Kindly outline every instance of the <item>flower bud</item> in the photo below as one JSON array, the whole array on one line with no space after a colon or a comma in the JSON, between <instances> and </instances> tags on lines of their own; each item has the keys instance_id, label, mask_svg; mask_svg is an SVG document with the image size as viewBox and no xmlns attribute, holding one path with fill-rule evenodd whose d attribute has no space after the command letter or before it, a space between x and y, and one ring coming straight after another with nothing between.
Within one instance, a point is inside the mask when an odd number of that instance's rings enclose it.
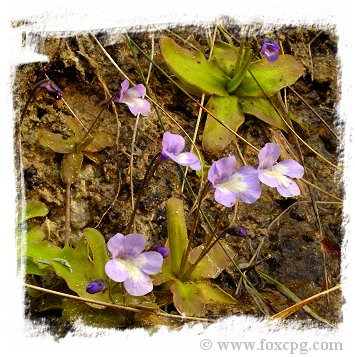
<instances>
[{"instance_id":1,"label":"flower bud","mask_svg":"<svg viewBox=\"0 0 355 357\"><path fill-rule=\"evenodd\" d=\"M224 232L229 235L232 236L246 237L246 232L244 228L239 226L228 227Z\"/></svg>"},{"instance_id":2,"label":"flower bud","mask_svg":"<svg viewBox=\"0 0 355 357\"><path fill-rule=\"evenodd\" d=\"M102 292L106 290L108 286L108 282L107 281L102 279L97 279L99 280L95 280L89 283L86 288L86 292L91 293L89 294L94 294L98 292Z\"/></svg>"},{"instance_id":3,"label":"flower bud","mask_svg":"<svg viewBox=\"0 0 355 357\"><path fill-rule=\"evenodd\" d=\"M157 245L153 245L150 249L150 251L155 251L159 253L164 257L162 258L165 258L169 256L169 251L166 247Z\"/></svg>"},{"instance_id":4,"label":"flower bud","mask_svg":"<svg viewBox=\"0 0 355 357\"><path fill-rule=\"evenodd\" d=\"M51 81L47 81L40 85L40 89L41 88L45 89L48 94L52 97L58 100L60 100L62 97L62 92L60 88L53 82Z\"/></svg>"}]
</instances>

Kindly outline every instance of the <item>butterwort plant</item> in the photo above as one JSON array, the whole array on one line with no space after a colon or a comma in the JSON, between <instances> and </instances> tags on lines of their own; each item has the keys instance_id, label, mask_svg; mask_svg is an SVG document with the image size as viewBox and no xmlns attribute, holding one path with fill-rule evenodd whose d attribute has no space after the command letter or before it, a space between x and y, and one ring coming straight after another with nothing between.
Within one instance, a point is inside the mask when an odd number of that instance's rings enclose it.
<instances>
[{"instance_id":1,"label":"butterwort plant","mask_svg":"<svg viewBox=\"0 0 355 357\"><path fill-rule=\"evenodd\" d=\"M288 132L288 128L279 114L283 113L282 106L277 97L279 90L294 83L304 72L304 67L294 56L286 54L279 54L279 46L275 41L265 40L262 46L263 59L255 59L251 45L251 40L241 41L244 45L234 46L230 39L229 42L217 41L214 45L210 59L206 59L204 53L199 50L189 50L182 47L169 37L163 36L160 40L161 53L167 65L179 82L180 87L191 94L197 95L206 94L209 98L206 106L207 118L202 137L202 145L205 151L215 153L224 150L235 136L231 131L237 131L245 119L245 114L250 114L272 126Z\"/></svg>"}]
</instances>

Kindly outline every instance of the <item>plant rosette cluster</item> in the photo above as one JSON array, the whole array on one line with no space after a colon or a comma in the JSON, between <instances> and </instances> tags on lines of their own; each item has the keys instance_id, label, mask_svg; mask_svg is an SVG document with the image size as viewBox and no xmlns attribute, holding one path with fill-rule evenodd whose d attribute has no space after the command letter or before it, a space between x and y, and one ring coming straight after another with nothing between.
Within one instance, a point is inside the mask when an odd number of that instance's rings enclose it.
<instances>
[{"instance_id":1,"label":"plant rosette cluster","mask_svg":"<svg viewBox=\"0 0 355 357\"><path fill-rule=\"evenodd\" d=\"M167 65L178 80L178 85L191 94L199 95L204 94L209 97L206 107L208 114L202 138L202 146L204 150L213 153L224 150L234 137L233 133L242 125L245 119L245 114L250 114L272 126L288 132L288 128L281 116L285 114L276 95L280 89L293 84L304 72L304 67L294 56L286 54L279 54L279 47L276 42L268 40L264 41L261 52L265 58L254 61L250 41L245 46L235 47L231 40L227 42L219 41L215 43L211 55L211 59L207 60L200 50L188 50L180 46L171 38L164 36L160 39L161 53Z\"/></svg>"}]
</instances>

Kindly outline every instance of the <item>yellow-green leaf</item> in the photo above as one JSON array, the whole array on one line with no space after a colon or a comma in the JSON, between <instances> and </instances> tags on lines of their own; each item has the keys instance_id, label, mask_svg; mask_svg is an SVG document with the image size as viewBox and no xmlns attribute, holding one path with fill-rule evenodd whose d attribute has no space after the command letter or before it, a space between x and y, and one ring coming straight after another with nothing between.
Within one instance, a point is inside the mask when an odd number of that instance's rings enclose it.
<instances>
[{"instance_id":1,"label":"yellow-green leaf","mask_svg":"<svg viewBox=\"0 0 355 357\"><path fill-rule=\"evenodd\" d=\"M277 112L269 101L268 99L257 97L242 97L239 101L243 109L243 112L249 114L253 115L258 118L270 125L277 128L281 129L288 132L288 128L278 113L279 112L281 115L284 115L283 110L277 104L275 100L272 102L277 109L279 111Z\"/></svg>"},{"instance_id":2,"label":"yellow-green leaf","mask_svg":"<svg viewBox=\"0 0 355 357\"><path fill-rule=\"evenodd\" d=\"M198 281L197 280L196 285L200 291L203 297L205 304L221 303L226 304L236 304L237 302L231 295L227 293L217 285L213 283L208 280L204 280L202 281Z\"/></svg>"},{"instance_id":3,"label":"yellow-green leaf","mask_svg":"<svg viewBox=\"0 0 355 357\"><path fill-rule=\"evenodd\" d=\"M207 103L206 108L223 123L232 130L235 132L244 121L244 115L240 105L236 96L225 96L227 97L212 96ZM229 144L235 136L234 134L224 127L210 115L208 115L203 133L202 142L203 149L208 152L213 153L224 150Z\"/></svg>"},{"instance_id":4,"label":"yellow-green leaf","mask_svg":"<svg viewBox=\"0 0 355 357\"><path fill-rule=\"evenodd\" d=\"M80 153L72 153L64 156L62 161L61 168L61 175L63 182L67 184L71 184L75 182L78 177L80 173L81 168L83 159L83 155Z\"/></svg>"},{"instance_id":5,"label":"yellow-green leaf","mask_svg":"<svg viewBox=\"0 0 355 357\"><path fill-rule=\"evenodd\" d=\"M54 151L58 153L69 153L75 150L76 141L76 137L72 136L67 139L63 139L62 135L60 134L53 133L43 129L40 129L38 135L39 141L41 145L49 148Z\"/></svg>"},{"instance_id":6,"label":"yellow-green leaf","mask_svg":"<svg viewBox=\"0 0 355 357\"><path fill-rule=\"evenodd\" d=\"M173 294L173 299L174 305L180 314L184 314L188 316L203 316L205 311L205 304L199 288L194 282L182 282L178 280L175 280L171 287L171 291Z\"/></svg>"},{"instance_id":7,"label":"yellow-green leaf","mask_svg":"<svg viewBox=\"0 0 355 357\"><path fill-rule=\"evenodd\" d=\"M231 247L226 243L221 242L221 243L216 243L210 250L201 260L197 265L192 275L192 279L211 278L216 278L225 269L232 264L230 259L222 248L220 244L224 247L230 257L233 257L235 253ZM189 257L189 261L192 265L196 261L205 247L203 244L194 248L190 252Z\"/></svg>"},{"instance_id":8,"label":"yellow-green leaf","mask_svg":"<svg viewBox=\"0 0 355 357\"><path fill-rule=\"evenodd\" d=\"M25 208L26 209L20 210L19 209L17 223L21 223L29 219L36 217L42 217L47 215L49 211L45 204L41 202L35 202L37 203L27 204Z\"/></svg>"},{"instance_id":9,"label":"yellow-green leaf","mask_svg":"<svg viewBox=\"0 0 355 357\"><path fill-rule=\"evenodd\" d=\"M91 251L93 256L94 272L98 279L100 278L105 279L106 277L105 269L105 265L109 259L108 253L107 252L105 239L99 231L93 228L86 228L83 232L84 236L86 239Z\"/></svg>"},{"instance_id":10,"label":"yellow-green leaf","mask_svg":"<svg viewBox=\"0 0 355 357\"><path fill-rule=\"evenodd\" d=\"M244 77L241 83L234 93L240 97L265 97L264 93L268 96L274 96L280 89L293 84L297 79L303 75L304 71L303 65L294 57L290 55L285 54L280 56L275 62L270 62L265 58L261 60L251 63L249 70Z\"/></svg>"},{"instance_id":11,"label":"yellow-green leaf","mask_svg":"<svg viewBox=\"0 0 355 357\"><path fill-rule=\"evenodd\" d=\"M228 94L225 87L226 83L229 79L223 71L213 62L207 60L202 52L198 50L188 50L178 45L175 41L168 37L164 36L160 40L160 45L161 53L167 65L177 78L190 85L195 87L206 94L216 94L222 96Z\"/></svg>"},{"instance_id":12,"label":"yellow-green leaf","mask_svg":"<svg viewBox=\"0 0 355 357\"><path fill-rule=\"evenodd\" d=\"M185 221L184 212L183 201L176 198L172 197L167 200L166 205L167 218L168 234L168 242L170 259L171 265L171 269L172 273L177 274L179 273L183 254L187 248L188 244L188 238L186 225Z\"/></svg>"},{"instance_id":13,"label":"yellow-green leaf","mask_svg":"<svg viewBox=\"0 0 355 357\"><path fill-rule=\"evenodd\" d=\"M215 43L212 54L211 60L230 77L233 77L235 73L237 61L238 61L239 52L237 48L223 41L219 41Z\"/></svg>"},{"instance_id":14,"label":"yellow-green leaf","mask_svg":"<svg viewBox=\"0 0 355 357\"><path fill-rule=\"evenodd\" d=\"M111 135L108 134L104 132L95 132L93 135L93 139L87 146L83 148L84 151L89 152L95 152L100 151L104 148L107 147L111 147L115 145L115 143Z\"/></svg>"}]
</instances>

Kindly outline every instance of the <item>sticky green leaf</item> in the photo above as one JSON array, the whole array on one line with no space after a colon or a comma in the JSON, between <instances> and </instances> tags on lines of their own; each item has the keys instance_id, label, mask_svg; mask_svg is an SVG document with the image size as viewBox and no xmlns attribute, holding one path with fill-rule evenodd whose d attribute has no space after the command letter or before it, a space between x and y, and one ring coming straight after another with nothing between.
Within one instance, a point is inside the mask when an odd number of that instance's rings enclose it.
<instances>
[{"instance_id":1,"label":"sticky green leaf","mask_svg":"<svg viewBox=\"0 0 355 357\"><path fill-rule=\"evenodd\" d=\"M233 263L231 261L219 243L216 243L211 249L201 260L198 264L191 276L192 279L211 278L216 278L225 269ZM203 244L194 248L190 252L189 257L189 261L191 264L195 262L200 255L204 248L205 248ZM235 253L231 247L227 243L221 242L224 248L227 252L229 256L233 257Z\"/></svg>"},{"instance_id":2,"label":"sticky green leaf","mask_svg":"<svg viewBox=\"0 0 355 357\"><path fill-rule=\"evenodd\" d=\"M92 253L94 266L94 272L98 279L100 278L104 279L107 278L105 271L105 266L109 258L106 247L106 243L104 238L101 233L97 230L93 228L86 228L83 232L84 236L86 239L89 247Z\"/></svg>"},{"instance_id":3,"label":"sticky green leaf","mask_svg":"<svg viewBox=\"0 0 355 357\"><path fill-rule=\"evenodd\" d=\"M206 94L216 94L221 96L228 95L225 86L229 78L226 75L215 63L207 60L202 52L198 50L188 50L178 45L175 41L168 37L164 36L160 39L160 45L161 53L167 65L177 78L186 83L196 88Z\"/></svg>"},{"instance_id":4,"label":"sticky green leaf","mask_svg":"<svg viewBox=\"0 0 355 357\"><path fill-rule=\"evenodd\" d=\"M76 141L76 137L72 136L66 139L63 139L62 135L60 134L53 133L43 129L39 130L38 138L41 145L50 149L58 153L64 153L64 154L72 152L75 150Z\"/></svg>"},{"instance_id":5,"label":"sticky green leaf","mask_svg":"<svg viewBox=\"0 0 355 357\"><path fill-rule=\"evenodd\" d=\"M128 320L133 319L133 313L128 311L122 311L117 309L111 308L105 308L99 310L91 307L87 304L82 302L69 299L63 301L62 308L63 308L62 315L63 318L73 323L77 320L86 325L92 327L92 326L100 328L123 328L128 326ZM93 299L93 296L90 297ZM95 297L96 300L96 294Z\"/></svg>"},{"instance_id":6,"label":"sticky green leaf","mask_svg":"<svg viewBox=\"0 0 355 357\"><path fill-rule=\"evenodd\" d=\"M204 280L202 281L198 281L197 280L196 285L200 291L204 301L206 305L211 304L217 303L228 304L236 304L237 302L233 297L222 289L217 285L213 283L208 280Z\"/></svg>"},{"instance_id":7,"label":"sticky green leaf","mask_svg":"<svg viewBox=\"0 0 355 357\"><path fill-rule=\"evenodd\" d=\"M239 127L244 121L244 115L240 105L236 96L225 96L227 97L212 96L209 100L206 106L207 109L222 122L233 131L237 131ZM224 150L229 144L235 136L235 135L215 120L212 116L208 115L203 133L202 142L203 149L208 152L213 153Z\"/></svg>"},{"instance_id":8,"label":"sticky green leaf","mask_svg":"<svg viewBox=\"0 0 355 357\"><path fill-rule=\"evenodd\" d=\"M204 316L205 306L204 300L198 287L194 282L182 282L176 279L171 287L171 291L173 294L173 299L174 305L180 314L184 314L188 316Z\"/></svg>"},{"instance_id":9,"label":"sticky green leaf","mask_svg":"<svg viewBox=\"0 0 355 357\"><path fill-rule=\"evenodd\" d=\"M68 261L64 260L66 259L58 258L53 258L53 262L54 261L60 264L61 264L65 267L71 272L69 273L73 273L73 272L72 268Z\"/></svg>"},{"instance_id":10,"label":"sticky green leaf","mask_svg":"<svg viewBox=\"0 0 355 357\"><path fill-rule=\"evenodd\" d=\"M244 112L245 113L253 115L258 118L270 125L277 128L281 129L287 132L288 128L278 113L279 113L284 116L284 112L276 102L277 101L273 100L273 105L277 108L278 112L276 111L268 99L256 97L242 97L239 101L241 105Z\"/></svg>"},{"instance_id":11,"label":"sticky green leaf","mask_svg":"<svg viewBox=\"0 0 355 357\"><path fill-rule=\"evenodd\" d=\"M188 237L184 214L183 200L172 197L166 201L167 222L168 232L168 238L169 252L171 265L171 269L174 274L178 274L180 270L181 263L184 252L187 248L188 244Z\"/></svg>"},{"instance_id":12,"label":"sticky green leaf","mask_svg":"<svg viewBox=\"0 0 355 357\"><path fill-rule=\"evenodd\" d=\"M249 70L244 77L244 78L234 93L235 94L240 97L265 97L264 92L268 96L274 96L280 89L293 84L297 79L303 75L304 71L303 65L294 57L290 55L285 54L280 56L275 62L270 62L265 58L261 60L251 63Z\"/></svg>"},{"instance_id":13,"label":"sticky green leaf","mask_svg":"<svg viewBox=\"0 0 355 357\"><path fill-rule=\"evenodd\" d=\"M83 155L80 153L71 153L64 156L62 161L61 168L61 175L63 182L67 184L69 183L71 184L75 182L78 177L80 173L81 168L83 159Z\"/></svg>"},{"instance_id":14,"label":"sticky green leaf","mask_svg":"<svg viewBox=\"0 0 355 357\"><path fill-rule=\"evenodd\" d=\"M230 77L234 76L238 59L239 53L238 49L232 45L222 41L219 41L214 44L211 61L215 62L218 67L227 75Z\"/></svg>"},{"instance_id":15,"label":"sticky green leaf","mask_svg":"<svg viewBox=\"0 0 355 357\"><path fill-rule=\"evenodd\" d=\"M161 271L157 274L156 274L151 277L154 285L160 285L164 283L174 279L174 275L172 271L170 257L169 255L168 257L164 259Z\"/></svg>"},{"instance_id":16,"label":"sticky green leaf","mask_svg":"<svg viewBox=\"0 0 355 357\"><path fill-rule=\"evenodd\" d=\"M111 135L108 134L103 132L95 132L93 135L93 140L85 147L83 149L88 152L95 152L100 151L104 148L107 147L111 147L115 145L115 143Z\"/></svg>"},{"instance_id":17,"label":"sticky green leaf","mask_svg":"<svg viewBox=\"0 0 355 357\"><path fill-rule=\"evenodd\" d=\"M29 219L37 217L42 217L47 215L49 211L45 204L41 202L35 202L37 203L27 204L24 210L19 210L18 214L17 223L21 223Z\"/></svg>"},{"instance_id":18,"label":"sticky green leaf","mask_svg":"<svg viewBox=\"0 0 355 357\"><path fill-rule=\"evenodd\" d=\"M48 263L58 276L62 277L66 282L69 288L80 296L83 297L92 299L92 295L86 292L86 287L88 283L98 278L93 263L88 258L88 252L84 241L80 240L75 248L67 246L60 248L52 243L44 240L43 241L30 244L28 244L27 251L27 257L37 264L45 262ZM110 300L108 290L95 294L95 300L109 302ZM104 307L96 304L91 304L93 307L101 309Z\"/></svg>"}]
</instances>

